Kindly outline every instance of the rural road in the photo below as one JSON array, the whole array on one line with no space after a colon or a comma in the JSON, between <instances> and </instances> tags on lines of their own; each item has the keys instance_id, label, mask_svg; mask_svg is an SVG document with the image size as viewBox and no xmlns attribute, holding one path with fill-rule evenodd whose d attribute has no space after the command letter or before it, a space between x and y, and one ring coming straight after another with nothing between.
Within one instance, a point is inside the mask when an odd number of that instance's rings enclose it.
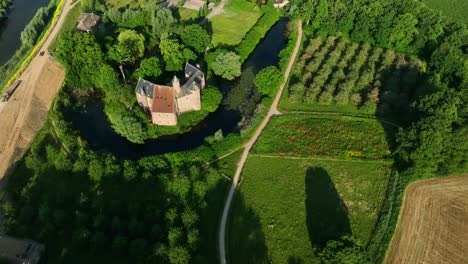
<instances>
[{"instance_id":1,"label":"rural road","mask_svg":"<svg viewBox=\"0 0 468 264\"><path fill-rule=\"evenodd\" d=\"M219 14L223 12L225 3L225 0L221 0L221 1L218 5L214 7L210 13L201 21L200 21L199 25L201 25L205 24L208 20L214 16Z\"/></svg>"},{"instance_id":2,"label":"rural road","mask_svg":"<svg viewBox=\"0 0 468 264\"><path fill-rule=\"evenodd\" d=\"M7 104L3 105L0 114L0 123L2 126L0 129L0 179L1 181L14 161L21 156L26 147L43 125L47 116L46 114L55 96L62 84L64 77L64 71L47 51L52 42L58 35L68 13L74 5L71 0L65 0L60 14L56 22L52 27L49 33L39 51L46 51L42 57L38 54L34 57L18 79L23 81ZM39 107L41 110L41 114L37 114ZM28 133L24 133L27 129ZM50 80L43 80L46 78Z\"/></svg>"},{"instance_id":3,"label":"rural road","mask_svg":"<svg viewBox=\"0 0 468 264\"><path fill-rule=\"evenodd\" d=\"M255 133L245 146L243 153L237 167L235 175L225 203L220 224L219 237L219 255L221 264L226 264L227 262L226 258L225 239L225 235L230 208L232 204L233 197L237 188L241 173L245 164L250 151L257 140L270 120L272 116L280 114L277 107L282 95L284 89L286 85L293 66L301 45L303 32L302 31L302 22L298 21L298 38L296 42L294 50L292 54L284 76L284 80L279 89L266 117L264 119L261 124L257 129Z\"/></svg>"}]
</instances>

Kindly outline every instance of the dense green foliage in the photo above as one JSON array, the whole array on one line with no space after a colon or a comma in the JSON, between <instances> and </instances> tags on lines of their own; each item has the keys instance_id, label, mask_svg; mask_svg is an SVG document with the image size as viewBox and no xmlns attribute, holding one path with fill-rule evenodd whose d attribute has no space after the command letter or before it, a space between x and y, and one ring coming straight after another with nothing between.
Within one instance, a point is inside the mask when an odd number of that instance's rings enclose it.
<instances>
[{"instance_id":1,"label":"dense green foliage","mask_svg":"<svg viewBox=\"0 0 468 264\"><path fill-rule=\"evenodd\" d=\"M233 80L241 75L241 64L239 55L233 52L223 52L218 54L216 58L213 62L211 66L212 69L215 74L225 79L229 80Z\"/></svg>"},{"instance_id":2,"label":"dense green foliage","mask_svg":"<svg viewBox=\"0 0 468 264\"><path fill-rule=\"evenodd\" d=\"M275 96L284 78L280 70L275 66L270 66L263 69L258 73L257 74L255 78L255 84L260 92L261 93L265 96L267 96L271 97Z\"/></svg>"},{"instance_id":3,"label":"dense green foliage","mask_svg":"<svg viewBox=\"0 0 468 264\"><path fill-rule=\"evenodd\" d=\"M47 243L46 263L98 263L103 259L116 263L188 263L194 260L204 264L208 254L200 252L200 243L210 239L200 221L207 220L209 208L208 201L213 202L212 194L219 185L224 186L224 180L217 171L200 165L193 161L185 161L171 157L150 157L137 161L118 161L108 155L98 155L83 148L72 158L65 154L46 129L41 134L24 161L19 164L17 171L8 188L16 206L6 205L7 231Z\"/></svg>"},{"instance_id":4,"label":"dense green foliage","mask_svg":"<svg viewBox=\"0 0 468 264\"><path fill-rule=\"evenodd\" d=\"M150 81L155 81L157 77L158 77L163 73L161 65L161 61L156 57L149 57L151 58L146 58L141 61L140 63L140 67L134 72L134 76L137 78L143 78Z\"/></svg>"},{"instance_id":5,"label":"dense green foliage","mask_svg":"<svg viewBox=\"0 0 468 264\"><path fill-rule=\"evenodd\" d=\"M307 158L265 157L261 155L250 155L243 173L242 183L232 206L228 232L228 250L231 263L320 263L326 256L320 257L326 252L334 249L326 246L327 242L337 240L346 235L352 235L357 244L366 246L372 235L372 230L378 219L379 212L385 197L386 185L390 175L390 165L379 162L350 161ZM355 256L363 254L358 251ZM345 250L342 254L350 253ZM334 254L326 254L333 256L339 257Z\"/></svg>"},{"instance_id":6,"label":"dense green foliage","mask_svg":"<svg viewBox=\"0 0 468 264\"><path fill-rule=\"evenodd\" d=\"M376 159L389 158L391 153L386 133L394 133L395 129L389 125L384 129L378 121L370 119L364 119L345 117L324 117L316 118L308 116L283 116L272 119L261 137L253 149L253 153L273 153L276 155L299 156L327 156L335 158L349 158Z\"/></svg>"}]
</instances>

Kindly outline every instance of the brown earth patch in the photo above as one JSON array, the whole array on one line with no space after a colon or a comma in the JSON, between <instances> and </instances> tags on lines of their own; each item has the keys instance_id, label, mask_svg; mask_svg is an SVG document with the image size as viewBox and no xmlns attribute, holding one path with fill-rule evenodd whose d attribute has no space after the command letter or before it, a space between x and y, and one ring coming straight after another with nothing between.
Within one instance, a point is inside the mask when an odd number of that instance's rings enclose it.
<instances>
[{"instance_id":1,"label":"brown earth patch","mask_svg":"<svg viewBox=\"0 0 468 264\"><path fill-rule=\"evenodd\" d=\"M0 178L1 180L13 163L22 156L34 137L44 124L50 107L55 96L62 85L65 77L65 73L63 67L50 56L48 55L42 57L36 57L31 63L32 67L23 73L21 78L23 82L8 102L0 113Z\"/></svg>"},{"instance_id":2,"label":"brown earth patch","mask_svg":"<svg viewBox=\"0 0 468 264\"><path fill-rule=\"evenodd\" d=\"M406 263L417 264L422 263L426 264L439 263L464 264L468 263L468 175L454 176L438 179L420 181L412 184L406 189L403 207L400 213L398 224L386 257L385 263Z\"/></svg>"}]
</instances>

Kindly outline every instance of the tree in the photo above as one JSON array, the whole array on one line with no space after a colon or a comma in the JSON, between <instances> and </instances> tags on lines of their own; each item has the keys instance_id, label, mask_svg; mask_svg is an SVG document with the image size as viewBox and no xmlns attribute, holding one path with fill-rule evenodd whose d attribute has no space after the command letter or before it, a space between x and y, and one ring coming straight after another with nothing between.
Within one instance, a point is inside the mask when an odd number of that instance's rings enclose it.
<instances>
[{"instance_id":1,"label":"tree","mask_svg":"<svg viewBox=\"0 0 468 264\"><path fill-rule=\"evenodd\" d=\"M163 58L166 63L166 70L171 71L179 71L183 69L183 65L188 61L193 60L197 57L190 49L184 47L184 45L179 43L176 39L163 39L160 44L160 48Z\"/></svg>"},{"instance_id":2,"label":"tree","mask_svg":"<svg viewBox=\"0 0 468 264\"><path fill-rule=\"evenodd\" d=\"M338 240L328 241L326 245L319 254L320 259L322 263L327 264L369 264L371 263L369 259L366 255L365 250L357 243L351 238L346 236Z\"/></svg>"},{"instance_id":3,"label":"tree","mask_svg":"<svg viewBox=\"0 0 468 264\"><path fill-rule=\"evenodd\" d=\"M124 63L128 62L130 63L134 63L140 58L144 55L145 48L144 43L145 39L143 35L139 34L133 30L125 30L119 34L118 38L118 42L110 51L110 58L120 63Z\"/></svg>"},{"instance_id":4,"label":"tree","mask_svg":"<svg viewBox=\"0 0 468 264\"><path fill-rule=\"evenodd\" d=\"M146 133L143 128L140 122L132 116L128 116L118 112L112 111L106 111L108 117L111 122L113 127L117 133L125 137L130 141L134 143L138 143L143 144L146 137Z\"/></svg>"},{"instance_id":5,"label":"tree","mask_svg":"<svg viewBox=\"0 0 468 264\"><path fill-rule=\"evenodd\" d=\"M156 57L151 57L149 58L143 59L140 64L140 67L135 71L134 76L137 78L142 78L146 79L153 80L153 81L162 74L162 69L160 60Z\"/></svg>"},{"instance_id":6,"label":"tree","mask_svg":"<svg viewBox=\"0 0 468 264\"><path fill-rule=\"evenodd\" d=\"M153 34L157 35L160 39L164 33L172 32L174 29L174 24L178 21L173 17L171 9L167 8L163 8L153 12L152 24Z\"/></svg>"},{"instance_id":7,"label":"tree","mask_svg":"<svg viewBox=\"0 0 468 264\"><path fill-rule=\"evenodd\" d=\"M209 86L202 90L202 109L203 109L209 112L215 112L218 108L218 107L221 102L223 97L221 93L217 87L211 86Z\"/></svg>"},{"instance_id":8,"label":"tree","mask_svg":"<svg viewBox=\"0 0 468 264\"><path fill-rule=\"evenodd\" d=\"M260 92L261 93L266 96L273 97L276 93L283 79L283 77L281 71L275 66L270 66L263 69L256 75L255 79L255 83Z\"/></svg>"},{"instance_id":9,"label":"tree","mask_svg":"<svg viewBox=\"0 0 468 264\"><path fill-rule=\"evenodd\" d=\"M211 67L214 73L219 76L223 78L228 80L232 80L241 75L241 64L239 55L233 52L225 52L219 54L216 58Z\"/></svg>"},{"instance_id":10,"label":"tree","mask_svg":"<svg viewBox=\"0 0 468 264\"><path fill-rule=\"evenodd\" d=\"M200 53L204 52L206 48L211 42L211 38L207 31L197 24L193 24L185 27L181 36L182 38L183 43L187 46L193 49L195 52Z\"/></svg>"}]
</instances>

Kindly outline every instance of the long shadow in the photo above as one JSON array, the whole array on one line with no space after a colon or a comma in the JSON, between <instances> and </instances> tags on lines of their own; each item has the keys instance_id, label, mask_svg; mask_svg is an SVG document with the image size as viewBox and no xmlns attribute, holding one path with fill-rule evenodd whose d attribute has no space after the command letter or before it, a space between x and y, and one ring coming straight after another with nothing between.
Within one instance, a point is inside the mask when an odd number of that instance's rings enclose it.
<instances>
[{"instance_id":1,"label":"long shadow","mask_svg":"<svg viewBox=\"0 0 468 264\"><path fill-rule=\"evenodd\" d=\"M265 240L265 236L263 230L259 217L252 207L247 206L242 193L236 192L233 207L230 215L232 216L228 224L228 234L226 243L228 263L237 263L254 264L271 263L269 258L268 251Z\"/></svg>"},{"instance_id":2,"label":"long shadow","mask_svg":"<svg viewBox=\"0 0 468 264\"><path fill-rule=\"evenodd\" d=\"M351 234L351 230L348 215L347 209L343 201L340 197L327 171L319 167L312 167L307 170L305 177L306 207L306 222L310 241L313 247L319 246L322 247L329 241L338 239L345 235Z\"/></svg>"}]
</instances>

